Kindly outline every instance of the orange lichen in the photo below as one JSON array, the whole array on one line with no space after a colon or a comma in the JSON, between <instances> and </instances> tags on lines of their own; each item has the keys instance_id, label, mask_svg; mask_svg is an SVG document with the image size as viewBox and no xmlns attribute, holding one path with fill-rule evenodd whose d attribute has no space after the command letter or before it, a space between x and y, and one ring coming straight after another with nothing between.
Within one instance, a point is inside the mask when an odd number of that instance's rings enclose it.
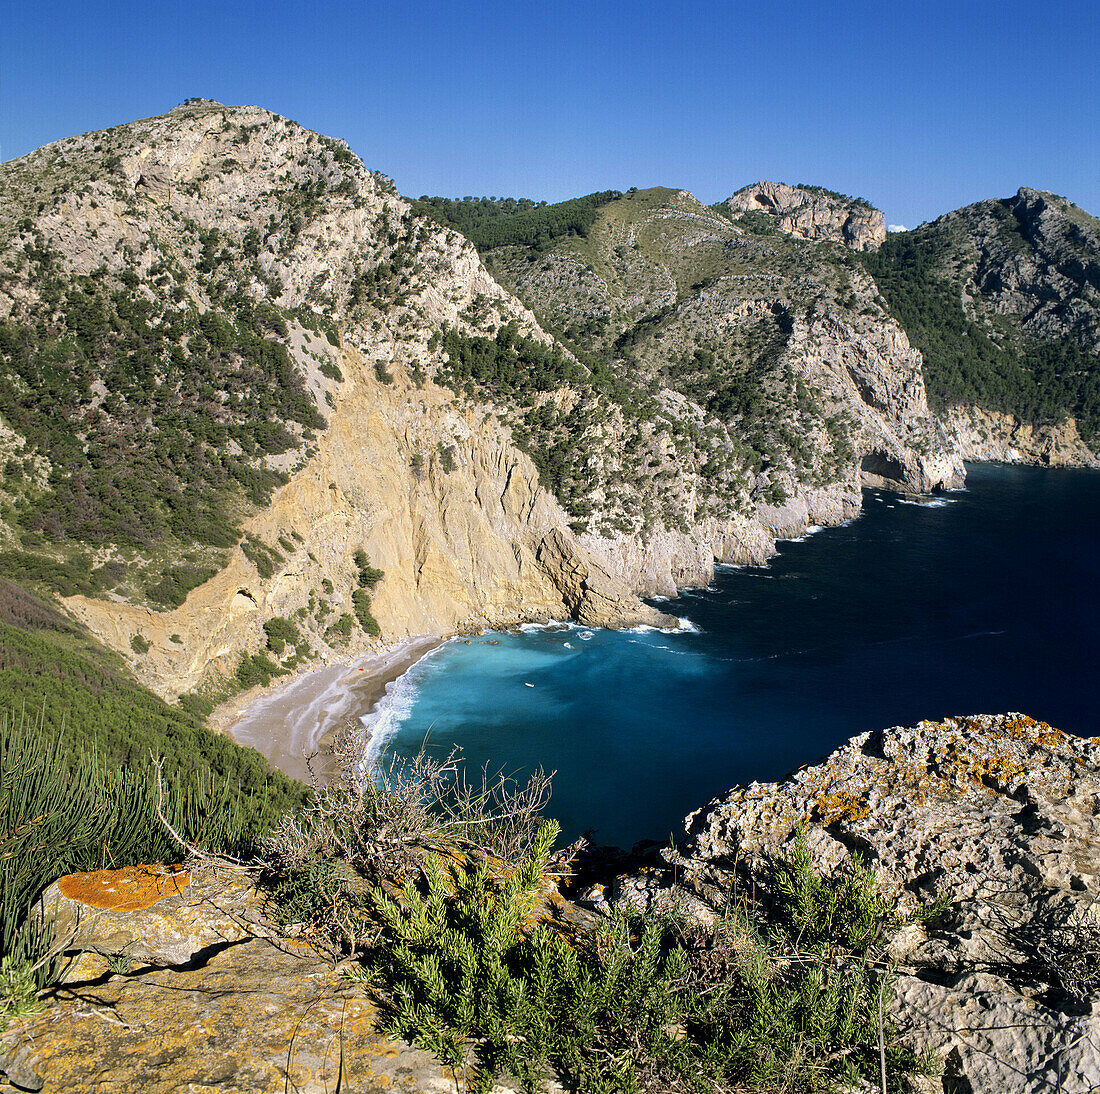
<instances>
[{"instance_id":1,"label":"orange lichen","mask_svg":"<svg viewBox=\"0 0 1100 1094\"><path fill-rule=\"evenodd\" d=\"M1037 721L1023 714L1020 718L1004 722L1000 728L1006 736L1016 739L1030 739L1049 748L1066 741L1066 733L1042 721Z\"/></svg>"},{"instance_id":2,"label":"orange lichen","mask_svg":"<svg viewBox=\"0 0 1100 1094\"><path fill-rule=\"evenodd\" d=\"M842 820L851 822L861 820L869 815L870 809L867 802L846 791L838 791L830 793L823 793L817 798L816 807L820 823L826 827Z\"/></svg>"},{"instance_id":3,"label":"orange lichen","mask_svg":"<svg viewBox=\"0 0 1100 1094\"><path fill-rule=\"evenodd\" d=\"M190 873L181 866L140 865L114 870L106 870L68 875L59 879L58 886L63 896L88 906L100 909L116 911L134 911L148 908L166 897L182 893L191 883Z\"/></svg>"}]
</instances>

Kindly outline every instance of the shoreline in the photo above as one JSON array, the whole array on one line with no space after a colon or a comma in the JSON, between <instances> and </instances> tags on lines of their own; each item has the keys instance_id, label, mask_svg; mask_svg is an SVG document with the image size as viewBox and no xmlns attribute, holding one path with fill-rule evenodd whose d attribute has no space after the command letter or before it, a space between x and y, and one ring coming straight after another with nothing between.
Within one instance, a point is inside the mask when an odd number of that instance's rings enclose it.
<instances>
[{"instance_id":1,"label":"shoreline","mask_svg":"<svg viewBox=\"0 0 1100 1094\"><path fill-rule=\"evenodd\" d=\"M360 654L347 661L318 666L286 680L240 693L214 709L206 724L212 731L228 735L239 744L257 749L273 767L302 782L331 783L338 773L333 748L337 735L351 723L375 712L387 693L388 686L413 668L423 657L451 638L472 638L483 632L478 630L445 636L429 635L413 636L381 651ZM846 525L864 515L862 505L859 513L836 524L809 525L799 536L777 538L777 542L800 542L827 528ZM737 564L714 561L715 571L771 564L771 557L762 564ZM532 620L517 626L552 626L570 621ZM676 595L711 586L689 585L677 588ZM950 493L966 492L967 486L953 488ZM966 463L1001 463L970 460ZM669 597L643 598L666 601Z\"/></svg>"},{"instance_id":2,"label":"shoreline","mask_svg":"<svg viewBox=\"0 0 1100 1094\"><path fill-rule=\"evenodd\" d=\"M405 640L384 651L359 655L351 660L315 668L292 679L255 692L245 692L214 711L207 724L215 732L226 734L239 744L256 749L276 768L306 784L331 782L338 773L332 748L338 733L350 723L373 711L386 694L388 685L408 672L421 658L445 642L441 636L417 636Z\"/></svg>"}]
</instances>

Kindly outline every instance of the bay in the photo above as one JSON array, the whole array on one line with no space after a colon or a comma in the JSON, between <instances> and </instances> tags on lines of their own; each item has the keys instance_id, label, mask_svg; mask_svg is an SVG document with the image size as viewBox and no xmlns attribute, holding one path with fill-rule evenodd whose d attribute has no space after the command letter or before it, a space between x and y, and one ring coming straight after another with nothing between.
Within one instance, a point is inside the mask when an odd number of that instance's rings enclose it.
<instances>
[{"instance_id":1,"label":"bay","mask_svg":"<svg viewBox=\"0 0 1100 1094\"><path fill-rule=\"evenodd\" d=\"M737 784L776 779L864 731L945 715L1020 711L1085 737L1099 732L1096 685L1100 660L1100 472L972 465L965 491L919 501L867 490L860 519L782 545L767 567L721 569L709 590L690 590L660 606L698 628L685 633L621 632L562 627L449 642L407 674L368 723L380 732L386 756L446 755L456 743L475 773L485 766L521 777L537 765L555 772L551 814L561 822L566 839L593 828L598 842L629 846L638 839L664 839L680 828L684 815Z\"/></svg>"}]
</instances>

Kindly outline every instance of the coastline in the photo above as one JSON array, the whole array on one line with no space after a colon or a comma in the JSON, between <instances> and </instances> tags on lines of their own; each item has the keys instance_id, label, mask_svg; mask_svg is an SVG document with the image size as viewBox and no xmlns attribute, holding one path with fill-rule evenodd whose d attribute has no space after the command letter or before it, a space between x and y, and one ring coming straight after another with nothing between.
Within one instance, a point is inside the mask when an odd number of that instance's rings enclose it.
<instances>
[{"instance_id":1,"label":"coastline","mask_svg":"<svg viewBox=\"0 0 1100 1094\"><path fill-rule=\"evenodd\" d=\"M226 734L238 743L259 750L272 766L307 784L315 777L320 784L330 781L337 774L332 747L337 734L350 722L372 711L386 694L387 686L410 670L424 656L444 642L440 636L417 636L405 640L384 651L360 655L351 660L317 668L266 688L242 693L215 710L207 723L213 731ZM311 770L306 761L314 757Z\"/></svg>"}]
</instances>

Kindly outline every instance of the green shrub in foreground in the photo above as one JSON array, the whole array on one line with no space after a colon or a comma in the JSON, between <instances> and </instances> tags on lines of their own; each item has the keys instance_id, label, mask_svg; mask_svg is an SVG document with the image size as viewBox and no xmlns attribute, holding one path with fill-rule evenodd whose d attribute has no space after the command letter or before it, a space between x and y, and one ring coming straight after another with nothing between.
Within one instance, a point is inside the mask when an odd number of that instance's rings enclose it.
<instances>
[{"instance_id":1,"label":"green shrub in foreground","mask_svg":"<svg viewBox=\"0 0 1100 1094\"><path fill-rule=\"evenodd\" d=\"M528 858L512 873L442 855L428 862L422 887L408 881L398 897L376 889L373 900L381 934L368 953L388 1032L431 1050L451 1068L472 1069L474 1088L485 1091L500 1072L511 1074L533 1092L553 1073L572 1089L595 1091L775 1089L822 1092L879 1080L884 1057L888 1090L905 1090L907 1077L925 1063L895 1040L886 1013L893 984L881 960L889 919L886 903L875 891L873 874L859 865L824 880L815 873L801 836L791 858L776 861L775 910L769 939L760 934L746 908L730 911L708 929L617 910L595 930L568 941L544 925L530 926L556 824L547 825Z\"/></svg>"}]
</instances>

